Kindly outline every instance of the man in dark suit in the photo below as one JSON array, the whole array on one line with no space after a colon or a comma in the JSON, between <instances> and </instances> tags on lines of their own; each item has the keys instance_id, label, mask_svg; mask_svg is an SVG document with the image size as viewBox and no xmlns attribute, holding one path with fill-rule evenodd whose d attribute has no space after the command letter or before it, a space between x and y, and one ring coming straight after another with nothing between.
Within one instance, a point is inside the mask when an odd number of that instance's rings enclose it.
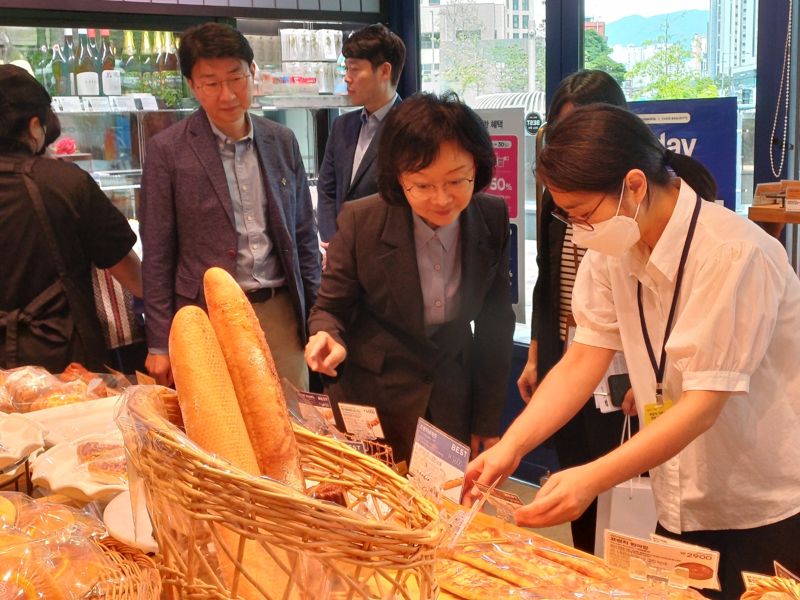
<instances>
[{"instance_id":1,"label":"man in dark suit","mask_svg":"<svg viewBox=\"0 0 800 600\"><path fill-rule=\"evenodd\" d=\"M349 112L335 119L319 173L317 189L318 195L317 214L321 239L325 248L336 230L336 219L344 202L374 194L377 190L377 149L384 118L392 108L400 102L396 89L405 60L406 51L402 40L383 25L378 24L365 27L351 35L345 42L342 49L347 72L344 78L351 103L356 106L363 106L363 110Z\"/></svg>"},{"instance_id":2,"label":"man in dark suit","mask_svg":"<svg viewBox=\"0 0 800 600\"><path fill-rule=\"evenodd\" d=\"M229 26L211 23L191 28L181 36L180 66L201 106L193 115L155 136L148 145L143 175L140 217L144 258L143 267L145 309L149 354L145 365L160 384L171 384L170 360L167 351L169 329L175 312L186 304L204 305L202 278L209 266L220 266L232 274L246 292L262 325L279 373L300 387L307 387L308 373L303 357L306 315L315 300L320 278L318 243L306 175L296 138L289 129L248 113L253 93L254 55L245 37Z\"/></svg>"}]
</instances>

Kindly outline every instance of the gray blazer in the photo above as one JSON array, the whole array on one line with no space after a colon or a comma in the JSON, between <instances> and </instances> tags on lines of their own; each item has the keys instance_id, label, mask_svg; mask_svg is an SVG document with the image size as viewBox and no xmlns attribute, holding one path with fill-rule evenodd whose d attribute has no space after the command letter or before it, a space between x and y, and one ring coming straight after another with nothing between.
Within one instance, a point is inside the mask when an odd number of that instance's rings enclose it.
<instances>
[{"instance_id":1,"label":"gray blazer","mask_svg":"<svg viewBox=\"0 0 800 600\"><path fill-rule=\"evenodd\" d=\"M409 458L418 417L425 417L456 438L468 443L470 435L498 436L511 359L514 323L509 280L509 222L506 204L497 198L478 193L460 216L462 257L461 306L459 318L440 327L433 337L426 336L411 212L408 206L389 206L376 195L345 204L338 220L339 229L330 244L320 292L309 321L310 334L325 330L346 347L348 353L337 380L329 382L325 389L334 401L376 406L388 442L392 445L397 461Z\"/></svg>"},{"instance_id":2,"label":"gray blazer","mask_svg":"<svg viewBox=\"0 0 800 600\"><path fill-rule=\"evenodd\" d=\"M202 280L204 272L211 266L222 267L232 274L236 271L237 238L232 203L216 141L205 112L200 109L187 118L161 132L149 141L143 171L140 210L140 229L143 248L143 276L147 339L150 348L167 348L169 329L176 309L188 304L204 305ZM255 143L261 164L267 199L277 209L268 213L280 218L268 218L268 233L279 256L304 338L307 312L314 302L320 281L320 265L317 234L306 176L296 137L289 129L261 117L252 116Z\"/></svg>"},{"instance_id":3,"label":"gray blazer","mask_svg":"<svg viewBox=\"0 0 800 600\"><path fill-rule=\"evenodd\" d=\"M329 241L336 231L336 220L344 202L365 197L377 193L377 152L381 132L385 119L381 122L377 131L365 153L354 178L352 172L353 162L361 127L361 110L354 110L338 117L334 122L320 169L317 186L318 199L317 206L317 214L320 236L323 241ZM398 95L393 107L402 101Z\"/></svg>"}]
</instances>

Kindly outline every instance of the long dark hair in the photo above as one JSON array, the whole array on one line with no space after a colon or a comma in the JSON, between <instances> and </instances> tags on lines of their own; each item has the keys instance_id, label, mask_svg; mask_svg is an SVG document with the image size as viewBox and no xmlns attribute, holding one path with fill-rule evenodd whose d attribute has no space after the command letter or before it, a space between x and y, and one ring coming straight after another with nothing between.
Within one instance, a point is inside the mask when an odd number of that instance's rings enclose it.
<instances>
[{"instance_id":1,"label":"long dark hair","mask_svg":"<svg viewBox=\"0 0 800 600\"><path fill-rule=\"evenodd\" d=\"M550 187L565 191L591 191L607 193L619 193L622 180L631 169L640 169L651 183L661 186L667 185L671 177L670 170L680 177L706 200L715 200L718 188L713 177L701 163L689 157L666 150L647 125L636 115L626 110L606 104L594 104L575 109L548 132L547 142L537 159L536 174Z\"/></svg>"},{"instance_id":2,"label":"long dark hair","mask_svg":"<svg viewBox=\"0 0 800 600\"><path fill-rule=\"evenodd\" d=\"M401 173L421 171L437 159L442 142L452 141L457 143L474 158L476 167L474 185L475 192L485 189L491 181L495 158L491 140L485 125L479 116L461 101L455 93L449 92L439 96L430 93L420 92L406 99L389 112L381 132L378 153L378 189L383 200L390 204L401 205L408 204L398 178Z\"/></svg>"},{"instance_id":3,"label":"long dark hair","mask_svg":"<svg viewBox=\"0 0 800 600\"><path fill-rule=\"evenodd\" d=\"M615 79L605 72L598 70L580 70L566 77L561 81L552 98L547 115L548 127L554 126L562 109L568 104L580 106L596 103L605 103L626 108L627 104L624 93Z\"/></svg>"}]
</instances>

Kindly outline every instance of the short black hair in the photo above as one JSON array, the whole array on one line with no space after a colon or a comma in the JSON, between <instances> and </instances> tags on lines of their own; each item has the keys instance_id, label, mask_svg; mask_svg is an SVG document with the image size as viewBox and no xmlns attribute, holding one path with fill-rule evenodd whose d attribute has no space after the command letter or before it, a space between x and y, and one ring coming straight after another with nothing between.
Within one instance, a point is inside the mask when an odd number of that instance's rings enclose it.
<instances>
[{"instance_id":1,"label":"short black hair","mask_svg":"<svg viewBox=\"0 0 800 600\"><path fill-rule=\"evenodd\" d=\"M378 189L383 200L392 205L407 205L407 200L398 177L405 172L415 172L427 167L437 158L442 142L449 141L455 142L474 157L476 167L474 185L475 191L481 191L490 184L495 163L495 157L490 136L482 119L451 91L440 96L430 93L421 92L406 99L389 112L381 132L378 153Z\"/></svg>"},{"instance_id":2,"label":"short black hair","mask_svg":"<svg viewBox=\"0 0 800 600\"><path fill-rule=\"evenodd\" d=\"M180 37L179 58L181 71L184 77L191 79L193 67L198 59L234 58L244 60L248 66L252 64L254 57L253 50L244 35L239 31L227 25L220 23L211 22L191 27L182 33Z\"/></svg>"},{"instance_id":3,"label":"short black hair","mask_svg":"<svg viewBox=\"0 0 800 600\"><path fill-rule=\"evenodd\" d=\"M31 75L24 69L12 64L0 65L0 148L7 150L27 148L26 140L28 136L29 123L33 117L37 117L43 126L52 126L51 119L57 120L51 109L51 97L44 87Z\"/></svg>"},{"instance_id":4,"label":"short black hair","mask_svg":"<svg viewBox=\"0 0 800 600\"><path fill-rule=\"evenodd\" d=\"M560 83L553 96L547 115L548 127L552 127L558 119L559 114L565 105L570 103L576 106L582 106L597 103L603 103L624 108L627 108L626 98L618 82L606 72L598 70L580 70L564 78Z\"/></svg>"},{"instance_id":5,"label":"short black hair","mask_svg":"<svg viewBox=\"0 0 800 600\"><path fill-rule=\"evenodd\" d=\"M406 54L406 48L401 38L382 24L373 24L356 31L350 35L344 43L342 49L342 54L345 58L364 59L370 62L374 70L387 61L391 66L391 84L396 87L404 66Z\"/></svg>"}]
</instances>

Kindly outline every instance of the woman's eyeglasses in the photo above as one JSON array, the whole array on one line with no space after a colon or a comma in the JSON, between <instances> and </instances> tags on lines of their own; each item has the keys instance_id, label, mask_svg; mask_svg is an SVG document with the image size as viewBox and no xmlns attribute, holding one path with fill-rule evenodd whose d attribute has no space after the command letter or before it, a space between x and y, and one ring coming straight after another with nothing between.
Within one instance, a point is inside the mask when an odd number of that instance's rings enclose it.
<instances>
[{"instance_id":1,"label":"woman's eyeglasses","mask_svg":"<svg viewBox=\"0 0 800 600\"><path fill-rule=\"evenodd\" d=\"M444 182L441 186L432 184L414 184L408 187L402 186L408 196L417 201L424 202L433 199L436 194L436 190L441 187L446 195L459 195L467 193L471 191L470 187L474 181L474 175L471 179L466 177Z\"/></svg>"},{"instance_id":2,"label":"woman's eyeglasses","mask_svg":"<svg viewBox=\"0 0 800 600\"><path fill-rule=\"evenodd\" d=\"M563 209L557 206L551 211L551 215L556 219L565 224L573 227L591 231L594 229L593 225L588 221L605 199L604 195L591 211L586 215L582 217L575 217L570 215Z\"/></svg>"}]
</instances>

